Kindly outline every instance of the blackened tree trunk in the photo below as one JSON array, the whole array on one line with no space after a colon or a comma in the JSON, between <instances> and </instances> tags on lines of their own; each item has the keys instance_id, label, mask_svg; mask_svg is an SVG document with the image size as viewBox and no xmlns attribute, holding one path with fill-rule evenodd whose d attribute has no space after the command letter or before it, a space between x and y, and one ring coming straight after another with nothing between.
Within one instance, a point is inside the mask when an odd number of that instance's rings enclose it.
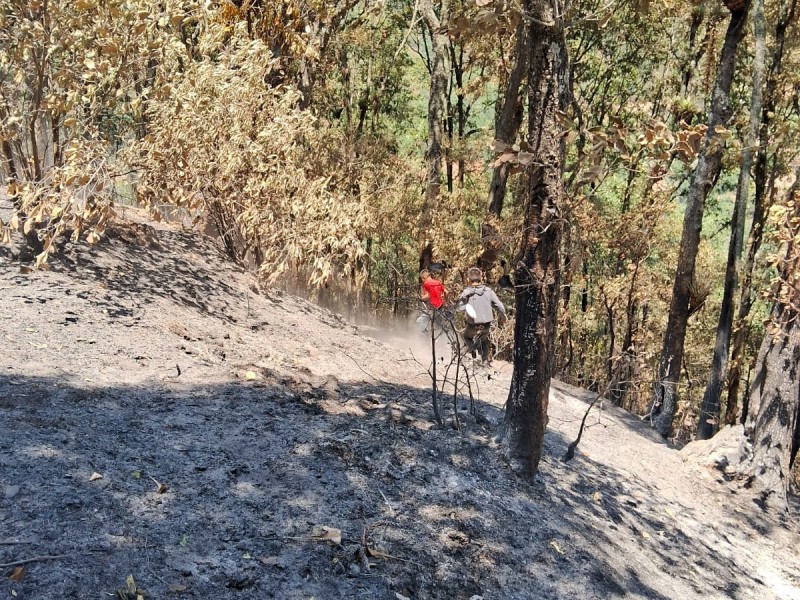
<instances>
[{"instance_id":1,"label":"blackened tree trunk","mask_svg":"<svg viewBox=\"0 0 800 600\"><path fill-rule=\"evenodd\" d=\"M693 284L696 258L698 252L705 201L720 171L724 142L716 128L724 128L731 115L729 98L734 72L736 51L744 34L748 2L740 9L732 12L720 57L708 120L708 129L688 191L681 241L667 327L655 384L651 412L651 421L654 428L665 438L670 435L678 400L677 387L683 362L684 346L689 314L690 290Z\"/></svg>"},{"instance_id":2,"label":"blackened tree trunk","mask_svg":"<svg viewBox=\"0 0 800 600\"><path fill-rule=\"evenodd\" d=\"M764 222L769 209L770 201L767 191L767 167L768 159L767 150L769 143L771 126L776 107L777 83L782 71L782 63L787 29L793 23L798 0L784 0L781 4L781 9L775 29L774 51L768 75L761 114L761 123L759 135L759 144L753 171L755 190L754 208L750 232L748 238L748 252L741 275L741 293L734 331L732 344L727 402L724 420L727 425L735 423L738 411L739 390L742 377L745 345L748 329L748 318L753 304L752 279L756 256L761 246ZM748 418L743 406L741 422L745 423Z\"/></svg>"},{"instance_id":3,"label":"blackened tree trunk","mask_svg":"<svg viewBox=\"0 0 800 600\"><path fill-rule=\"evenodd\" d=\"M443 146L443 127L445 96L449 79L449 67L448 62L450 42L446 30L448 19L448 0L440 0L438 16L434 8L433 0L419 0L419 12L431 36L432 44L430 92L428 106L428 144L425 156L427 163L427 177L425 202L420 223L423 234L428 230L436 207L441 186Z\"/></svg>"},{"instance_id":4,"label":"blackened tree trunk","mask_svg":"<svg viewBox=\"0 0 800 600\"><path fill-rule=\"evenodd\" d=\"M18 176L14 159L13 151L11 145L7 140L3 140L0 144L2 145L3 156L5 161L5 170L7 178L17 180Z\"/></svg>"},{"instance_id":5,"label":"blackened tree trunk","mask_svg":"<svg viewBox=\"0 0 800 600\"><path fill-rule=\"evenodd\" d=\"M634 336L636 329L636 322L638 315L638 301L636 297L636 285L641 261L636 261L632 272L626 302L626 326L620 354L612 366L612 375L609 379L610 398L617 405L623 405L630 383L633 379L633 369L636 358L635 353Z\"/></svg>"},{"instance_id":6,"label":"blackened tree trunk","mask_svg":"<svg viewBox=\"0 0 800 600\"><path fill-rule=\"evenodd\" d=\"M533 0L529 5L528 31L530 43L528 78L528 141L540 164L526 171L527 193L522 237L515 267L516 314L513 375L506 407L504 430L504 444L507 457L513 468L522 476L532 479L538 468L546 425L550 381L553 368L557 310L559 299L559 249L561 233L560 203L563 197L563 172L564 148L559 134L558 113L566 108L568 99L568 62L562 11L556 12L551 0Z\"/></svg>"},{"instance_id":7,"label":"blackened tree trunk","mask_svg":"<svg viewBox=\"0 0 800 600\"><path fill-rule=\"evenodd\" d=\"M520 87L525 75L529 53L528 40L528 27L523 19L516 30L516 43L513 58L513 66L510 73L500 111L495 123L495 139L508 144L513 144L522 121L524 111L520 95ZM488 194L487 209L488 213L498 218L501 216L510 166L507 162L494 168ZM527 9L528 0L524 0L522 7L523 12Z\"/></svg>"},{"instance_id":8,"label":"blackened tree trunk","mask_svg":"<svg viewBox=\"0 0 800 600\"><path fill-rule=\"evenodd\" d=\"M788 307L782 304L774 309L773 318L778 325L777 333L767 333L758 356L756 375L750 401L752 408L754 401L759 403L758 413L751 410L752 419L745 430L752 441L753 454L750 465L750 472L768 504L785 505L787 496L793 458L796 454L794 434L798 423L798 391L800 387L800 328L797 323L797 313L790 317Z\"/></svg>"},{"instance_id":9,"label":"blackened tree trunk","mask_svg":"<svg viewBox=\"0 0 800 600\"><path fill-rule=\"evenodd\" d=\"M746 134L731 224L731 232L722 299L710 374L701 405L696 439L708 439L717 432L720 414L720 398L726 371L731 338L734 312L734 296L737 289L744 235L745 221L745 213L751 180L750 171L753 161L753 148L758 141L761 117L762 97L765 75L766 40L764 10L764 0L753 0L753 23L755 42L755 53L753 61L753 75L749 126Z\"/></svg>"},{"instance_id":10,"label":"blackened tree trunk","mask_svg":"<svg viewBox=\"0 0 800 600\"><path fill-rule=\"evenodd\" d=\"M793 210L788 212L782 231L787 242L787 250L780 269L781 275L770 322L757 359L756 374L750 397L751 414L744 431L752 443L750 472L765 503L785 507L793 458L797 455L796 436L800 406L800 328L798 324L800 291L795 277L800 267L800 204L795 202ZM794 187L788 200L800 201L800 195Z\"/></svg>"}]
</instances>

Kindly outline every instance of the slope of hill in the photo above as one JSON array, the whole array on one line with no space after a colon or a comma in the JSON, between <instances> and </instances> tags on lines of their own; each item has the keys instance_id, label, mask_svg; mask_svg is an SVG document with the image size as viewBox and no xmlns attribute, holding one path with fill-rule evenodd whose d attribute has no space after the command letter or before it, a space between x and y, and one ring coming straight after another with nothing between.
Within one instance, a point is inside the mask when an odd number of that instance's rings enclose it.
<instances>
[{"instance_id":1,"label":"slope of hill","mask_svg":"<svg viewBox=\"0 0 800 600\"><path fill-rule=\"evenodd\" d=\"M279 291L260 287L250 275L228 262L213 242L170 226L135 223L116 229L110 240L97 247L69 247L51 272L25 272L16 261L0 257L0 486L0 596L7 598L136 598L136 588L147 598L443 598L486 599L557 598L800 598L796 509L789 515L764 514L734 482L725 482L719 473L683 460L634 417L608 406L593 415L575 460L563 464L559 459L576 432L590 394L556 383L552 392L545 461L533 486L513 477L494 439L511 373L508 364L479 375L479 419L471 418L460 402L462 432L433 424L427 375L402 344L394 346L375 340L333 313Z\"/></svg>"}]
</instances>

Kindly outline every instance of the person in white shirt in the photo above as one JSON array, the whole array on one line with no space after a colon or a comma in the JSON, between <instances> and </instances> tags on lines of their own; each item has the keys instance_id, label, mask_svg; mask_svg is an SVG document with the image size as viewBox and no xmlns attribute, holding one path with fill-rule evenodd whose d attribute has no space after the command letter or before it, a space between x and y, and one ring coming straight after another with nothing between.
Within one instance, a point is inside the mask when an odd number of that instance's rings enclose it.
<instances>
[{"instance_id":1,"label":"person in white shirt","mask_svg":"<svg viewBox=\"0 0 800 600\"><path fill-rule=\"evenodd\" d=\"M475 266L467 270L468 285L460 295L457 310L465 311L467 315L467 324L463 336L468 350L474 359L480 353L482 361L486 364L491 364L492 351L490 337L491 326L494 319L493 308L497 311L500 322L504 321L506 317L505 307L491 288L484 284L482 271Z\"/></svg>"}]
</instances>

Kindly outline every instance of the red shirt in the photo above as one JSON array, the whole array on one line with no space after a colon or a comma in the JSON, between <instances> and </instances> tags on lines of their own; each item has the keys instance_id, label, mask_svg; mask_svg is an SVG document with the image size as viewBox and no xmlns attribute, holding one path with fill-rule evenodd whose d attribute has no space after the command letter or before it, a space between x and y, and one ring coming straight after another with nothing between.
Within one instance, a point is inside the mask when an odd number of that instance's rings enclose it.
<instances>
[{"instance_id":1,"label":"red shirt","mask_svg":"<svg viewBox=\"0 0 800 600\"><path fill-rule=\"evenodd\" d=\"M433 308L438 309L442 307L443 303L443 295L445 292L445 287L441 282L433 278L429 278L423 282L423 288L429 297L428 300Z\"/></svg>"}]
</instances>

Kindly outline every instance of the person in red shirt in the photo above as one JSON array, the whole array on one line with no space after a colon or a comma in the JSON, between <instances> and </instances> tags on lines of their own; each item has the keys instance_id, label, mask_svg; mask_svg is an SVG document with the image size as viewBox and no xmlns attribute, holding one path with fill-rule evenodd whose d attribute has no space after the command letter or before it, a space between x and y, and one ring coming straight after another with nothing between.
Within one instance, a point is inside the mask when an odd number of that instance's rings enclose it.
<instances>
[{"instance_id":1,"label":"person in red shirt","mask_svg":"<svg viewBox=\"0 0 800 600\"><path fill-rule=\"evenodd\" d=\"M421 299L428 302L431 307L435 309L440 309L447 298L447 290L441 281L433 277L430 271L424 269L420 274L423 280L422 287Z\"/></svg>"},{"instance_id":2,"label":"person in red shirt","mask_svg":"<svg viewBox=\"0 0 800 600\"><path fill-rule=\"evenodd\" d=\"M425 308L416 321L418 325L423 332L429 331L428 328L432 320L437 325L436 329L440 330L441 326L439 314L440 309L442 309L447 298L447 290L439 279L433 276L431 272L427 269L420 272L420 277L422 280L420 295L421 300L425 302Z\"/></svg>"}]
</instances>

